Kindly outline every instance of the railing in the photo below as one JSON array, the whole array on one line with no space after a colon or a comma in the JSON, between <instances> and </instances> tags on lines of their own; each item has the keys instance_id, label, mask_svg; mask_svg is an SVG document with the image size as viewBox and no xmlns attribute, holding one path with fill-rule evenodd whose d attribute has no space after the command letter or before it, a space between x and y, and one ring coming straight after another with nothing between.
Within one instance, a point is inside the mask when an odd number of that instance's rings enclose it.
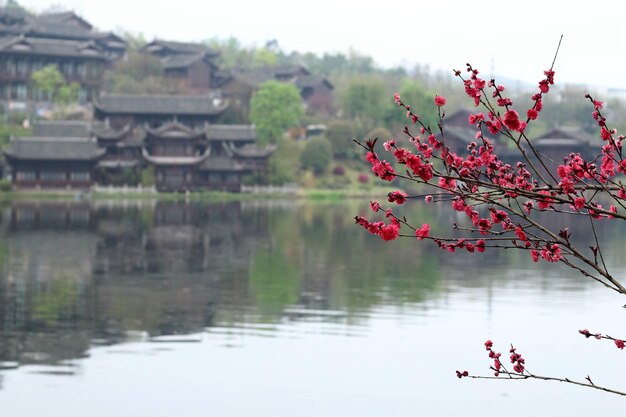
<instances>
[{"instance_id":1,"label":"railing","mask_svg":"<svg viewBox=\"0 0 626 417\"><path fill-rule=\"evenodd\" d=\"M107 194L156 194L157 192L154 186L149 187L141 186L142 185L134 186L110 186L94 185L91 190L96 193Z\"/></svg>"},{"instance_id":2,"label":"railing","mask_svg":"<svg viewBox=\"0 0 626 417\"><path fill-rule=\"evenodd\" d=\"M275 194L290 195L294 195L298 193L298 186L295 184L286 184L281 186L274 186L244 185L241 186L241 192L245 193L258 194Z\"/></svg>"}]
</instances>

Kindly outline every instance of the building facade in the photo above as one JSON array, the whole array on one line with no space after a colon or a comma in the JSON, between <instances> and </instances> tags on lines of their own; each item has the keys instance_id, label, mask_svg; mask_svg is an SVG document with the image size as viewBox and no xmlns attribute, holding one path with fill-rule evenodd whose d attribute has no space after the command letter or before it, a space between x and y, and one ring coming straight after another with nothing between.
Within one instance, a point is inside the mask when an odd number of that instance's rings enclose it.
<instances>
[{"instance_id":1,"label":"building facade","mask_svg":"<svg viewBox=\"0 0 626 417\"><path fill-rule=\"evenodd\" d=\"M127 46L126 42L118 36L109 32L98 32L87 22L73 12L53 13L37 15L30 14L23 9L14 7L0 8L0 100L14 107L18 103L43 101L47 99L33 85L31 78L32 73L50 65L56 66L68 82L76 82L79 86L79 101L86 102L97 96L102 86L104 72L112 61L124 56Z\"/></svg>"},{"instance_id":2,"label":"building facade","mask_svg":"<svg viewBox=\"0 0 626 417\"><path fill-rule=\"evenodd\" d=\"M34 125L34 137L13 139L9 148L4 153L9 164L14 185L18 187L85 188L95 183L105 185L138 185L148 169L154 180L157 190L175 192L206 190L240 191L243 178L247 175L254 175L257 180L264 181L267 177L268 159L275 150L274 146L258 147L255 126L218 124L219 116L228 105L224 102L217 102L210 96L145 96L105 95L94 106L95 121L86 122L64 121L40 122Z\"/></svg>"}]
</instances>

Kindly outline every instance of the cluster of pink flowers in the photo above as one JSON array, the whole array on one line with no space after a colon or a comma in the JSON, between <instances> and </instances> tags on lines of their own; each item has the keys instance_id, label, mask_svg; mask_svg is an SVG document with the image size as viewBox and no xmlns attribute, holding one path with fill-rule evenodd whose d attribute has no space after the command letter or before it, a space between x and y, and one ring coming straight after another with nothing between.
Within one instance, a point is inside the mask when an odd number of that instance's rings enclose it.
<instances>
[{"instance_id":1,"label":"cluster of pink flowers","mask_svg":"<svg viewBox=\"0 0 626 417\"><path fill-rule=\"evenodd\" d=\"M400 224L398 220L392 215L390 215L390 223L387 224L383 221L370 222L365 218L361 216L355 216L355 222L363 227L367 230L372 234L377 235L382 239L386 241L394 240L398 237L400 229Z\"/></svg>"},{"instance_id":2,"label":"cluster of pink flowers","mask_svg":"<svg viewBox=\"0 0 626 417\"><path fill-rule=\"evenodd\" d=\"M615 204L606 209L585 194L587 184L607 183L618 173L626 173L626 162L621 157L621 144L623 137L614 138L616 132L607 128L605 119L601 112L604 103L592 99L594 109L593 116L601 129L601 137L607 142L602 151L602 163L588 162L579 154L570 154L556 169L555 184L547 186L539 183L545 181L535 167L529 168L530 161L507 164L499 159L490 140L483 133L486 128L492 135L501 134L510 138L520 147L528 122L536 120L543 107L543 97L554 83L554 70L544 71L544 78L538 84L539 91L532 95L533 106L525 111L526 120L520 119L520 113L513 108L513 101L504 95L505 87L492 80L487 81L479 77L479 71L467 64L469 79L464 79L459 70L454 73L463 80L467 95L474 100L476 106L483 104L488 111L484 113L472 113L467 122L476 129L475 140L468 145L466 154L458 153L447 147L443 128L438 135L421 121L410 106L404 103L398 93L394 95L395 104L406 109L408 118L415 124L419 124L419 134L412 134L407 126L404 131L413 147L405 146L397 138L384 141L384 149L393 155L393 161L389 162L379 157L375 150L376 139L371 140L364 146L367 150L366 160L371 164L372 172L382 180L393 181L399 175L392 164L405 165L407 174L401 178L427 184L440 190L440 195L449 194L453 210L465 213L473 226L472 232L485 236L509 237L508 244L518 248L528 249L533 261L557 262L563 260L567 254L571 254L565 241L547 239L544 234L536 232L533 225L517 213L513 220L509 206L511 199L526 198L526 202L517 202L528 217L534 211L564 211L563 207L571 207L577 214L588 215L595 219L614 217L619 214ZM427 237L449 253L461 248L471 252L484 252L487 246L503 247L503 244L490 243L491 237L446 239L430 235L430 226L418 228L414 232L419 241ZM381 226L380 222L362 223L371 232L387 240L395 239L399 235L400 221L396 220L389 225ZM400 205L405 203L409 197L404 191L396 190L388 193L388 202ZM440 112L446 103L445 97L436 95L433 102ZM615 196L626 200L626 189L619 187ZM489 215L481 214L480 206L486 206ZM426 202L433 202L433 195L425 197ZM493 99L498 104L495 108L488 104Z\"/></svg>"},{"instance_id":3,"label":"cluster of pink flowers","mask_svg":"<svg viewBox=\"0 0 626 417\"><path fill-rule=\"evenodd\" d=\"M367 153L366 160L371 163L372 167L372 172L377 176L384 180L389 181L393 180L396 176L395 172L392 166L388 162L383 160L381 161L376 154L372 151Z\"/></svg>"},{"instance_id":4,"label":"cluster of pink flowers","mask_svg":"<svg viewBox=\"0 0 626 417\"><path fill-rule=\"evenodd\" d=\"M405 203L407 198L407 194L406 193L399 190L394 190L396 191L389 192L388 195L388 201L392 203L394 202L398 204L399 205L401 205Z\"/></svg>"},{"instance_id":5,"label":"cluster of pink flowers","mask_svg":"<svg viewBox=\"0 0 626 417\"><path fill-rule=\"evenodd\" d=\"M487 340L484 345L488 353L489 358L493 360L493 364L491 365L491 369L493 370L496 377L500 375L502 372L509 373L504 367L500 359L502 354L493 350L493 343L491 340ZM510 355L509 359L513 367L514 372L518 374L523 374L525 370L525 360L521 354L517 353L516 349L512 344L509 350Z\"/></svg>"},{"instance_id":6,"label":"cluster of pink flowers","mask_svg":"<svg viewBox=\"0 0 626 417\"><path fill-rule=\"evenodd\" d=\"M521 354L517 353L515 348L514 348L512 344L511 347L509 351L511 355L510 356L510 360L513 365L513 370L518 373L520 374L524 373L525 369L525 360L522 356Z\"/></svg>"},{"instance_id":7,"label":"cluster of pink flowers","mask_svg":"<svg viewBox=\"0 0 626 417\"><path fill-rule=\"evenodd\" d=\"M501 371L503 367L501 361L500 362L501 353L493 351L493 343L491 340L487 340L484 344L487 351L488 351L488 355L490 359L493 359L493 364L491 367L492 371L493 369L495 377L499 376Z\"/></svg>"}]
</instances>

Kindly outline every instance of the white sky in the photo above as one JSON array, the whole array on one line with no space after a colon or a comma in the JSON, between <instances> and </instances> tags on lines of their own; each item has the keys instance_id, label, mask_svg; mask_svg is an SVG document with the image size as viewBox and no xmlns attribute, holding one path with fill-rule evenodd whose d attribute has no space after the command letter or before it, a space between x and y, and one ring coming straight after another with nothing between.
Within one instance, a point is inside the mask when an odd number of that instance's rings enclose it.
<instances>
[{"instance_id":1,"label":"white sky","mask_svg":"<svg viewBox=\"0 0 626 417\"><path fill-rule=\"evenodd\" d=\"M349 48L371 56L382 66L428 64L435 69L463 69L466 61L490 75L492 64L497 75L534 83L540 79L552 60L560 34L565 35L555 68L557 83L577 83L626 89L626 35L624 31L626 16L626 2L621 0L582 1L578 0L524 0L520 1L494 0L316 0L312 1L272 0L17 0L22 6L40 12L56 4L75 11L100 30L122 29L136 33L143 33L148 40L155 38L185 41L198 41L216 36L222 38L234 36L244 44L262 46L269 39L276 39L284 51L347 52Z\"/></svg>"}]
</instances>

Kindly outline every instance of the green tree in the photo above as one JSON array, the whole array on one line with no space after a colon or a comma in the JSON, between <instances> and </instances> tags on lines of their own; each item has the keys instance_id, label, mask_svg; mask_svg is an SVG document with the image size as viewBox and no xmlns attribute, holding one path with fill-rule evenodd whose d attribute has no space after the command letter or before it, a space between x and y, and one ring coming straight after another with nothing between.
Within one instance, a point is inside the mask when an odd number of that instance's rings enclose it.
<instances>
[{"instance_id":1,"label":"green tree","mask_svg":"<svg viewBox=\"0 0 626 417\"><path fill-rule=\"evenodd\" d=\"M305 169L309 169L318 175L323 173L327 170L332 158L332 148L330 142L325 137L317 137L308 141L300 156L301 165Z\"/></svg>"},{"instance_id":2,"label":"green tree","mask_svg":"<svg viewBox=\"0 0 626 417\"><path fill-rule=\"evenodd\" d=\"M383 118L385 107L389 99L388 94L386 93L384 85L380 79L371 77L365 78L357 78L350 81L341 98L341 102L345 116L354 120L361 132L366 131L381 123Z\"/></svg>"},{"instance_id":3,"label":"green tree","mask_svg":"<svg viewBox=\"0 0 626 417\"><path fill-rule=\"evenodd\" d=\"M333 155L338 158L346 158L354 156L356 153L357 148L353 141L355 134L354 126L350 121L342 120L333 120L327 125L326 136L331 143Z\"/></svg>"},{"instance_id":4,"label":"green tree","mask_svg":"<svg viewBox=\"0 0 626 417\"><path fill-rule=\"evenodd\" d=\"M298 90L294 85L282 83L275 81L269 81L262 84L260 88L252 98L251 103L250 119L256 126L257 133L261 144L276 143L286 130L291 127L297 126L303 114L303 108L300 95Z\"/></svg>"},{"instance_id":5,"label":"green tree","mask_svg":"<svg viewBox=\"0 0 626 417\"><path fill-rule=\"evenodd\" d=\"M34 87L46 96L47 99L60 106L65 106L78 100L79 85L76 82L68 83L59 70L56 65L49 65L41 69L33 72L31 76Z\"/></svg>"},{"instance_id":6,"label":"green tree","mask_svg":"<svg viewBox=\"0 0 626 417\"><path fill-rule=\"evenodd\" d=\"M429 93L420 81L406 79L402 84L399 93L405 103L409 105L425 124L435 127L437 122L437 111L433 101L435 94ZM405 112L399 111L398 107L394 102L392 97L388 97L386 107L385 117L386 125L400 127L411 123L406 117Z\"/></svg>"}]
</instances>

